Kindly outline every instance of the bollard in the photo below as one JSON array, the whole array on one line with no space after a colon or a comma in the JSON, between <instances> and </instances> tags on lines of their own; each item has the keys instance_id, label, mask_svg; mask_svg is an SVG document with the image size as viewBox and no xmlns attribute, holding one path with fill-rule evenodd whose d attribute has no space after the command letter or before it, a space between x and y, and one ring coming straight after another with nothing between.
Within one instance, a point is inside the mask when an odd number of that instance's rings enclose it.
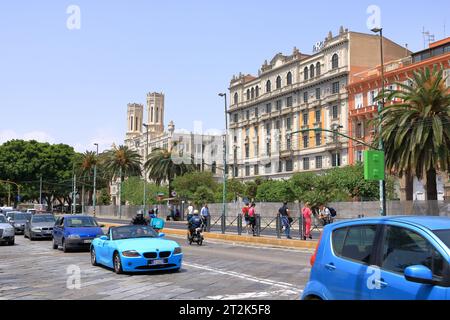
<instances>
[{"instance_id":1,"label":"bollard","mask_svg":"<svg viewBox=\"0 0 450 320\"><path fill-rule=\"evenodd\" d=\"M237 231L238 235L241 235L242 233L242 214L238 214L237 223Z\"/></svg>"},{"instance_id":2,"label":"bollard","mask_svg":"<svg viewBox=\"0 0 450 320\"><path fill-rule=\"evenodd\" d=\"M280 239L281 237L281 217L279 213L278 212L276 219L276 230L277 238Z\"/></svg>"},{"instance_id":3,"label":"bollard","mask_svg":"<svg viewBox=\"0 0 450 320\"><path fill-rule=\"evenodd\" d=\"M206 218L206 224L207 222L206 231L209 232L210 232L211 224L211 217L209 214Z\"/></svg>"},{"instance_id":4,"label":"bollard","mask_svg":"<svg viewBox=\"0 0 450 320\"><path fill-rule=\"evenodd\" d=\"M226 228L226 216L223 214L221 217L221 230L222 234L225 234Z\"/></svg>"},{"instance_id":5,"label":"bollard","mask_svg":"<svg viewBox=\"0 0 450 320\"><path fill-rule=\"evenodd\" d=\"M261 225L261 218L260 214L256 214L256 218L255 216L256 222L256 236L260 237Z\"/></svg>"}]
</instances>

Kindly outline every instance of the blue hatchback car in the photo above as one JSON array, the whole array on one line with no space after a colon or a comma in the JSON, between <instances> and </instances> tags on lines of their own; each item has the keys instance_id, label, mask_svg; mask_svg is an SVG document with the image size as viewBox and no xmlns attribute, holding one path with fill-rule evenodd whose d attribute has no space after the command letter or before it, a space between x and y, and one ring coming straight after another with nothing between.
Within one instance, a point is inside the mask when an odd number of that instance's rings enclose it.
<instances>
[{"instance_id":1,"label":"blue hatchback car","mask_svg":"<svg viewBox=\"0 0 450 320\"><path fill-rule=\"evenodd\" d=\"M101 225L98 224L95 218L85 215L64 215L58 218L53 229L53 249L58 249L59 246L62 246L64 253L71 249L84 249L89 250L91 243L95 238L104 234Z\"/></svg>"},{"instance_id":2,"label":"blue hatchback car","mask_svg":"<svg viewBox=\"0 0 450 320\"><path fill-rule=\"evenodd\" d=\"M302 299L307 300L445 300L450 298L450 218L444 217L433 217L393 216L386 217L362 219L336 223L326 226L311 261L312 268L309 281L302 295Z\"/></svg>"}]
</instances>

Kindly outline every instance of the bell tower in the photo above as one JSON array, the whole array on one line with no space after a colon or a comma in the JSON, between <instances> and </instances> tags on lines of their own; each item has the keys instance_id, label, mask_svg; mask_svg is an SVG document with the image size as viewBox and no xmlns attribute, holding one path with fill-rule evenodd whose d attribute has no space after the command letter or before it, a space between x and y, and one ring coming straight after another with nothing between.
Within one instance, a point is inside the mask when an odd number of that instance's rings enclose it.
<instances>
[{"instance_id":1,"label":"bell tower","mask_svg":"<svg viewBox=\"0 0 450 320\"><path fill-rule=\"evenodd\" d=\"M147 122L149 126L149 132L155 136L164 133L164 95L161 91L161 93L152 92L147 94L147 106L148 120Z\"/></svg>"},{"instance_id":2,"label":"bell tower","mask_svg":"<svg viewBox=\"0 0 450 320\"><path fill-rule=\"evenodd\" d=\"M128 139L132 139L142 134L143 114L143 105L141 104L133 103L129 103L127 106L127 129L126 138Z\"/></svg>"}]
</instances>

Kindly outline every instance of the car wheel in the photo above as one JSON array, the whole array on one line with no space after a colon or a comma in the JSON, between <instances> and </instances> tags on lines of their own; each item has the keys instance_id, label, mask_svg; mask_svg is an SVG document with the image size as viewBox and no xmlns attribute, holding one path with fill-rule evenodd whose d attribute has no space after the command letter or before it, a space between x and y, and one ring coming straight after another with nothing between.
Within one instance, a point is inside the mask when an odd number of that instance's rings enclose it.
<instances>
[{"instance_id":1,"label":"car wheel","mask_svg":"<svg viewBox=\"0 0 450 320\"><path fill-rule=\"evenodd\" d=\"M201 245L202 247L203 239L199 239L197 243L200 247Z\"/></svg>"},{"instance_id":2,"label":"car wheel","mask_svg":"<svg viewBox=\"0 0 450 320\"><path fill-rule=\"evenodd\" d=\"M34 241L34 237L33 237L31 232L30 231L29 236L30 241Z\"/></svg>"},{"instance_id":3,"label":"car wheel","mask_svg":"<svg viewBox=\"0 0 450 320\"><path fill-rule=\"evenodd\" d=\"M53 238L53 241L52 248L56 250L57 248L58 250L58 245L55 238Z\"/></svg>"},{"instance_id":4,"label":"car wheel","mask_svg":"<svg viewBox=\"0 0 450 320\"><path fill-rule=\"evenodd\" d=\"M65 240L63 238L62 242L63 252L65 252L65 253L69 251Z\"/></svg>"},{"instance_id":5,"label":"car wheel","mask_svg":"<svg viewBox=\"0 0 450 320\"><path fill-rule=\"evenodd\" d=\"M96 253L94 247L92 247L90 251L91 255L91 264L94 266L98 266L98 264L96 258Z\"/></svg>"},{"instance_id":6,"label":"car wheel","mask_svg":"<svg viewBox=\"0 0 450 320\"><path fill-rule=\"evenodd\" d=\"M14 238L8 242L8 245L13 246L15 243L15 238Z\"/></svg>"},{"instance_id":7,"label":"car wheel","mask_svg":"<svg viewBox=\"0 0 450 320\"><path fill-rule=\"evenodd\" d=\"M116 252L113 257L114 272L117 274L122 274L123 272L120 256L117 252Z\"/></svg>"}]
</instances>

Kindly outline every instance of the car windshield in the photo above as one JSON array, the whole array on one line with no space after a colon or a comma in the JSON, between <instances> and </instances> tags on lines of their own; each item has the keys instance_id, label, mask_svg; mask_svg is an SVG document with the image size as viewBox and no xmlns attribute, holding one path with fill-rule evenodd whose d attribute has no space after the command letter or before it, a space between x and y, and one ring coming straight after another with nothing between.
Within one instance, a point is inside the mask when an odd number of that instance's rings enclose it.
<instances>
[{"instance_id":1,"label":"car windshield","mask_svg":"<svg viewBox=\"0 0 450 320\"><path fill-rule=\"evenodd\" d=\"M152 228L148 226L144 226L132 225L133 226L129 226L117 227L112 229L112 240L117 240L137 238L154 238L158 237L158 233Z\"/></svg>"},{"instance_id":2,"label":"car windshield","mask_svg":"<svg viewBox=\"0 0 450 320\"><path fill-rule=\"evenodd\" d=\"M450 248L450 230L446 229L448 230L437 230L433 231L435 235L436 234L439 237L441 241L443 241L445 245L449 248Z\"/></svg>"},{"instance_id":3,"label":"car windshield","mask_svg":"<svg viewBox=\"0 0 450 320\"><path fill-rule=\"evenodd\" d=\"M34 217L33 215L32 222L34 223L51 222L55 222L55 220L54 216L50 215L35 215Z\"/></svg>"},{"instance_id":4,"label":"car windshield","mask_svg":"<svg viewBox=\"0 0 450 320\"><path fill-rule=\"evenodd\" d=\"M5 216L1 215L0 216L0 223L6 223L7 222Z\"/></svg>"},{"instance_id":5,"label":"car windshield","mask_svg":"<svg viewBox=\"0 0 450 320\"><path fill-rule=\"evenodd\" d=\"M66 227L71 227L75 228L84 227L97 227L99 226L95 219L91 217L68 217L67 219L66 217L64 223Z\"/></svg>"},{"instance_id":6,"label":"car windshield","mask_svg":"<svg viewBox=\"0 0 450 320\"><path fill-rule=\"evenodd\" d=\"M23 221L28 220L31 216L31 214L21 213L15 213L14 216L14 220L17 221Z\"/></svg>"}]
</instances>

